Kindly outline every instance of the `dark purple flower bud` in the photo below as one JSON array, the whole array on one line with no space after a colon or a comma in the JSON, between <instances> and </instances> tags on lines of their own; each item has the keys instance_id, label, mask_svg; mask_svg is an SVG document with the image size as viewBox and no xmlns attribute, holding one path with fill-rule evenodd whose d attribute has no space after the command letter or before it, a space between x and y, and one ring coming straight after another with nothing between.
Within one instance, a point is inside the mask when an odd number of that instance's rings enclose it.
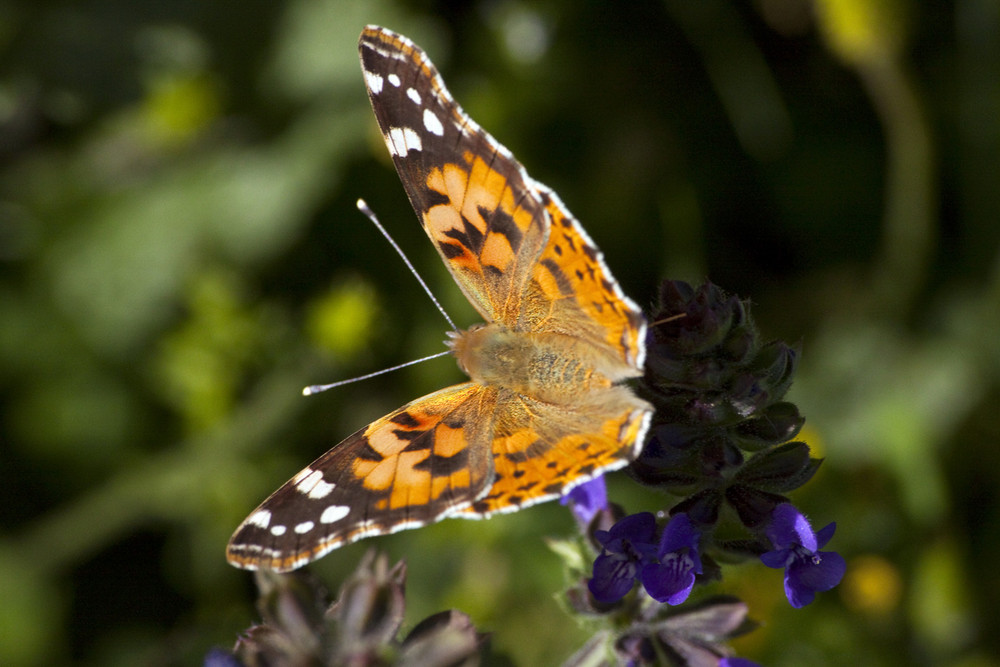
<instances>
[{"instance_id":1,"label":"dark purple flower bud","mask_svg":"<svg viewBox=\"0 0 1000 667\"><path fill-rule=\"evenodd\" d=\"M658 562L644 565L641 572L641 580L648 594L658 602L676 605L687 599L694 585L696 574L700 574L702 570L699 548L700 535L686 514L681 513L674 516L665 528L658 552Z\"/></svg>"},{"instance_id":2,"label":"dark purple flower bud","mask_svg":"<svg viewBox=\"0 0 1000 667\"><path fill-rule=\"evenodd\" d=\"M486 636L476 632L467 616L458 612L443 612L420 622L403 642L397 637L404 615L405 565L401 562L390 568L387 558L370 550L343 584L337 602L328 606L326 590L312 576L301 570L291 574L279 574L263 570L255 573L262 594L258 605L264 622L250 628L238 639L232 655L216 650L206 656L205 667L259 667L267 665L335 665L418 664L432 666L477 664Z\"/></svg>"},{"instance_id":3,"label":"dark purple flower bud","mask_svg":"<svg viewBox=\"0 0 1000 667\"><path fill-rule=\"evenodd\" d=\"M481 654L489 635L477 631L469 617L464 613L454 610L447 610L433 615L420 622L407 636L402 645L399 664L449 666L480 664Z\"/></svg>"},{"instance_id":4,"label":"dark purple flower bud","mask_svg":"<svg viewBox=\"0 0 1000 667\"><path fill-rule=\"evenodd\" d=\"M779 444L790 440L798 434L805 421L794 404L786 402L778 402L769 406L751 419L739 423L733 430L733 434L742 448L752 451L757 451L771 445Z\"/></svg>"},{"instance_id":5,"label":"dark purple flower bud","mask_svg":"<svg viewBox=\"0 0 1000 667\"><path fill-rule=\"evenodd\" d=\"M355 572L342 584L338 599L327 613L327 617L337 620L342 641L368 648L391 642L402 625L405 609L405 588L406 570L405 563L400 562L390 568L386 555L370 551L365 554Z\"/></svg>"},{"instance_id":6,"label":"dark purple flower bud","mask_svg":"<svg viewBox=\"0 0 1000 667\"><path fill-rule=\"evenodd\" d=\"M697 354L715 347L722 343L735 324L740 324L745 318L740 299L727 296L715 286L709 283L702 285L696 290L683 281L665 281L661 286L659 310L655 313L654 324L650 329L650 337L657 342L666 345L667 356Z\"/></svg>"},{"instance_id":7,"label":"dark purple flower bud","mask_svg":"<svg viewBox=\"0 0 1000 667\"><path fill-rule=\"evenodd\" d=\"M799 352L798 346L791 346L779 341L775 341L766 345L761 348L750 367L760 379L763 386L774 398L779 398L785 394L791 385L794 374L797 368Z\"/></svg>"},{"instance_id":8,"label":"dark purple flower bud","mask_svg":"<svg viewBox=\"0 0 1000 667\"><path fill-rule=\"evenodd\" d=\"M726 501L737 513L744 526L755 531L771 521L775 507L788 501L787 497L779 494L770 493L749 485L737 481L729 486L725 492Z\"/></svg>"},{"instance_id":9,"label":"dark purple flower bud","mask_svg":"<svg viewBox=\"0 0 1000 667\"><path fill-rule=\"evenodd\" d=\"M800 487L814 475L822 460L810 458L810 449L804 442L790 442L757 455L750 459L735 477L737 481L771 493L785 493Z\"/></svg>"},{"instance_id":10,"label":"dark purple flower bud","mask_svg":"<svg viewBox=\"0 0 1000 667\"><path fill-rule=\"evenodd\" d=\"M670 510L676 513L682 512L693 518L700 525L713 525L718 521L722 497L715 490L706 490L693 495L678 503Z\"/></svg>"},{"instance_id":11,"label":"dark purple flower bud","mask_svg":"<svg viewBox=\"0 0 1000 667\"><path fill-rule=\"evenodd\" d=\"M815 533L805 516L789 503L783 503L774 510L772 523L767 530L767 535L776 549L762 555L761 560L766 566L774 568L785 568L784 585L786 596L793 607L800 608L809 604L815 599L815 593L830 590L840 582L846 570L846 563L838 553L818 551L833 537L836 525L832 523Z\"/></svg>"},{"instance_id":12,"label":"dark purple flower bud","mask_svg":"<svg viewBox=\"0 0 1000 667\"><path fill-rule=\"evenodd\" d=\"M645 512L627 516L616 524L608 531L595 531L595 537L602 546L602 552L594 562L593 576L588 583L588 588L596 600L603 603L613 603L624 597L631 589L643 566L654 561L657 552L655 519L652 513Z\"/></svg>"},{"instance_id":13,"label":"dark purple flower bud","mask_svg":"<svg viewBox=\"0 0 1000 667\"><path fill-rule=\"evenodd\" d=\"M678 608L660 607L655 616L646 620L637 630L657 643L656 659L643 664L664 665L715 666L730 651L724 645L725 641L750 631L756 625L747 619L747 606L742 602L732 597L717 597ZM668 659L664 663L663 655Z\"/></svg>"}]
</instances>

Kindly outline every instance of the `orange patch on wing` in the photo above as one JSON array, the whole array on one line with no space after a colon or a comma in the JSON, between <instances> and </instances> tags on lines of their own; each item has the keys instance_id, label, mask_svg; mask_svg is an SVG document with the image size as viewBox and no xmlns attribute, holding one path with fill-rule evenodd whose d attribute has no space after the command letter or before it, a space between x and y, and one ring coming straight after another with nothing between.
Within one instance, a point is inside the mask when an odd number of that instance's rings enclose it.
<instances>
[{"instance_id":1,"label":"orange patch on wing","mask_svg":"<svg viewBox=\"0 0 1000 667\"><path fill-rule=\"evenodd\" d=\"M461 426L457 427L451 427L442 423L437 426L434 434L435 438L434 453L440 456L449 457L454 455L466 448L468 445L468 441L465 436L465 431Z\"/></svg>"},{"instance_id":2,"label":"orange patch on wing","mask_svg":"<svg viewBox=\"0 0 1000 667\"><path fill-rule=\"evenodd\" d=\"M524 232L534 223L534 214L516 204L511 179L492 168L479 156L467 151L464 156L470 165L468 178L469 190L468 196L462 201L461 210L467 217L473 220L473 216L481 218L479 211L480 206L492 212L499 209L511 215L515 224Z\"/></svg>"},{"instance_id":3,"label":"orange patch on wing","mask_svg":"<svg viewBox=\"0 0 1000 667\"><path fill-rule=\"evenodd\" d=\"M452 489L467 489L471 484L471 471L467 468L455 472L447 476L435 476L432 480L432 485L431 494L433 498L437 499L445 492Z\"/></svg>"},{"instance_id":4,"label":"orange patch on wing","mask_svg":"<svg viewBox=\"0 0 1000 667\"><path fill-rule=\"evenodd\" d=\"M441 168L435 168L430 170L425 180L425 184L428 189L443 195L447 195L447 182L444 173ZM446 167L450 165L445 165Z\"/></svg>"},{"instance_id":5,"label":"orange patch on wing","mask_svg":"<svg viewBox=\"0 0 1000 667\"><path fill-rule=\"evenodd\" d=\"M554 276L548 270L536 270L534 276L535 279L545 298L552 301L562 298L564 296L560 287Z\"/></svg>"},{"instance_id":6,"label":"orange patch on wing","mask_svg":"<svg viewBox=\"0 0 1000 667\"><path fill-rule=\"evenodd\" d=\"M391 487L389 503L392 509L417 505L425 505L431 500L431 483L432 479L430 473L414 470L411 464L405 467L401 465L394 475L394 482ZM409 457L412 462L414 457Z\"/></svg>"},{"instance_id":7,"label":"orange patch on wing","mask_svg":"<svg viewBox=\"0 0 1000 667\"><path fill-rule=\"evenodd\" d=\"M408 452L402 451L408 443L395 436L392 429L382 428L368 435L369 446L384 457L380 462L358 457L353 462L353 472L363 483L366 488L378 491L384 491L399 485L402 473L409 472L414 475L428 475L411 469L430 455L426 450ZM426 485L428 480L412 480L413 483ZM419 420L419 416L410 413L410 417ZM419 428L409 430L423 430Z\"/></svg>"},{"instance_id":8,"label":"orange patch on wing","mask_svg":"<svg viewBox=\"0 0 1000 667\"><path fill-rule=\"evenodd\" d=\"M480 256L482 264L494 267L502 271L507 271L514 259L514 253L509 241L505 235L498 233L490 233L485 240Z\"/></svg>"},{"instance_id":9,"label":"orange patch on wing","mask_svg":"<svg viewBox=\"0 0 1000 667\"><path fill-rule=\"evenodd\" d=\"M497 438L494 442L494 454L511 454L522 453L526 451L536 443L538 439L538 434L529 429L523 429L502 438ZM499 444L501 451L496 451Z\"/></svg>"}]
</instances>

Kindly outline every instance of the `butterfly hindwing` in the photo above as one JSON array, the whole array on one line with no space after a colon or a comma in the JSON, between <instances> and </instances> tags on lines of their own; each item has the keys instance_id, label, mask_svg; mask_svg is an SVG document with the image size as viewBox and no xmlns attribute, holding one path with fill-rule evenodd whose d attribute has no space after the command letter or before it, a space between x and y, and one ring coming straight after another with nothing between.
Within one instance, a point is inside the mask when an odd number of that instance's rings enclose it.
<instances>
[{"instance_id":1,"label":"butterfly hindwing","mask_svg":"<svg viewBox=\"0 0 1000 667\"><path fill-rule=\"evenodd\" d=\"M557 304L568 301L581 312L571 309L568 316L550 318L533 326L530 330L560 331L588 341L593 346L615 356L629 371L623 370L617 378L640 376L644 361L645 319L640 308L625 295L605 264L602 253L554 192L537 182L533 185L551 220L551 231L547 245L533 268L533 285L544 292L544 300Z\"/></svg>"},{"instance_id":2,"label":"butterfly hindwing","mask_svg":"<svg viewBox=\"0 0 1000 667\"><path fill-rule=\"evenodd\" d=\"M492 448L495 479L488 493L457 515L466 518L482 518L498 512L510 512L564 495L569 489L601 474L624 466L636 455L649 419L649 410L624 387L614 387L602 398L605 410L586 403L576 407L556 406L525 396L513 396L502 402L496 417Z\"/></svg>"}]
</instances>

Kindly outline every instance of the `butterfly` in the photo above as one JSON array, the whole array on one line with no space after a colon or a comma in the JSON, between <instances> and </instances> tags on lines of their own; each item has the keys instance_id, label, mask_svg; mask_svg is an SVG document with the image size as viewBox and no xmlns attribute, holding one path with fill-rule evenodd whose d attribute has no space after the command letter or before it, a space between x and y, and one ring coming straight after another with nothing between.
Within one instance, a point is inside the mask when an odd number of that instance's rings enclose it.
<instances>
[{"instance_id":1,"label":"butterfly","mask_svg":"<svg viewBox=\"0 0 1000 667\"><path fill-rule=\"evenodd\" d=\"M470 380L414 400L348 437L297 474L260 505L238 528L228 544L227 560L239 568L281 571L296 569L338 547L363 538L423 526L447 517L481 518L557 498L576 485L629 463L640 449L653 409L621 382L643 374L645 321L642 312L621 290L593 242L552 190L532 179L512 154L464 113L423 51L406 37L377 26L367 26L359 39L361 66L375 116L404 187L421 224L462 291L486 323L450 333L449 347Z\"/></svg>"}]
</instances>

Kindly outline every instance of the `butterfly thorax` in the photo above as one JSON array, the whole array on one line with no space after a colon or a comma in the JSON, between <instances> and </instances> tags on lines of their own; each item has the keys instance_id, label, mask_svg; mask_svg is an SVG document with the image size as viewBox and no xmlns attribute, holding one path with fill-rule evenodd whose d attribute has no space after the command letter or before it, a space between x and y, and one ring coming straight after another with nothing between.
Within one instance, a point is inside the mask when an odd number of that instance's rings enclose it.
<instances>
[{"instance_id":1,"label":"butterfly thorax","mask_svg":"<svg viewBox=\"0 0 1000 667\"><path fill-rule=\"evenodd\" d=\"M580 400L580 394L604 391L613 385L613 376L621 374L618 365L603 352L574 337L559 333L514 331L499 323L475 326L452 335L450 344L460 367L474 381L485 386L498 386L551 403L563 404Z\"/></svg>"}]
</instances>

